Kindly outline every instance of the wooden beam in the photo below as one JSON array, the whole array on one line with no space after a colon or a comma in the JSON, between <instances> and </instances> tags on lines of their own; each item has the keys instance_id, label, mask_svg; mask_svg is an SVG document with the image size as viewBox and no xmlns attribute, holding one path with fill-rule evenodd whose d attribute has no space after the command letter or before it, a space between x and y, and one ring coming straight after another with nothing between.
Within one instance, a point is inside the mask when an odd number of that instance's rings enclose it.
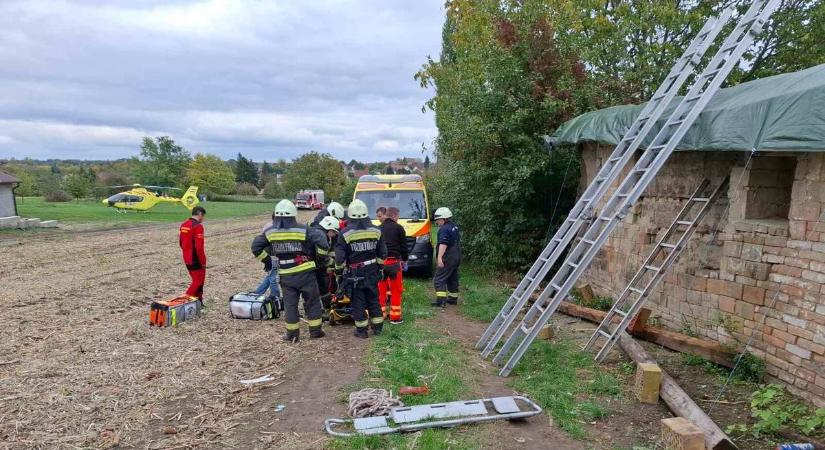
<instances>
[{"instance_id":1,"label":"wooden beam","mask_svg":"<svg viewBox=\"0 0 825 450\"><path fill-rule=\"evenodd\" d=\"M674 380L663 369L660 396L672 412L687 419L705 432L705 443L709 449L718 450L739 449L730 439L704 412ZM656 363L630 335L625 332L620 335L619 345L632 360L638 364L643 363Z\"/></svg>"},{"instance_id":2,"label":"wooden beam","mask_svg":"<svg viewBox=\"0 0 825 450\"><path fill-rule=\"evenodd\" d=\"M645 326L640 332L635 332L630 327L629 329L635 337L658 344L670 349L681 352L695 354L715 363L728 367L734 367L733 355L719 343L689 336L683 334L649 326ZM566 302L562 302L557 310L571 316L582 318L599 324L607 316L605 312ZM618 323L620 317L614 317L614 323Z\"/></svg>"}]
</instances>

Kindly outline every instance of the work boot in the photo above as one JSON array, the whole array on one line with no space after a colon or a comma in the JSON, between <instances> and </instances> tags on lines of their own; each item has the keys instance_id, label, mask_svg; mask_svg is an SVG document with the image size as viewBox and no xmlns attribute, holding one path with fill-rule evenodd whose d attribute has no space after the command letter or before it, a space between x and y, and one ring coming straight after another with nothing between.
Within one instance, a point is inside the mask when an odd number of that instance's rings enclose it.
<instances>
[{"instance_id":1,"label":"work boot","mask_svg":"<svg viewBox=\"0 0 825 450\"><path fill-rule=\"evenodd\" d=\"M354 333L353 333L355 337L365 339L369 338L368 337L367 327L356 327Z\"/></svg>"},{"instance_id":2,"label":"work boot","mask_svg":"<svg viewBox=\"0 0 825 450\"><path fill-rule=\"evenodd\" d=\"M447 297L446 302L447 304L452 305L457 305L457 297Z\"/></svg>"},{"instance_id":3,"label":"work boot","mask_svg":"<svg viewBox=\"0 0 825 450\"><path fill-rule=\"evenodd\" d=\"M383 323L378 323L380 324L373 324L371 325L372 331L374 336L380 336L383 330Z\"/></svg>"},{"instance_id":4,"label":"work boot","mask_svg":"<svg viewBox=\"0 0 825 450\"><path fill-rule=\"evenodd\" d=\"M299 341L300 330L287 330L286 334L283 336L282 340L286 342L295 343Z\"/></svg>"},{"instance_id":5,"label":"work boot","mask_svg":"<svg viewBox=\"0 0 825 450\"><path fill-rule=\"evenodd\" d=\"M310 337L311 339L320 338L324 337L325 335L324 331L321 329L321 325L316 327L310 327L309 331Z\"/></svg>"},{"instance_id":6,"label":"work boot","mask_svg":"<svg viewBox=\"0 0 825 450\"><path fill-rule=\"evenodd\" d=\"M437 299L435 301L431 302L431 306L436 307L442 307L442 309L445 305L443 298L439 297L437 297Z\"/></svg>"},{"instance_id":7,"label":"work boot","mask_svg":"<svg viewBox=\"0 0 825 450\"><path fill-rule=\"evenodd\" d=\"M390 320L390 324L394 325L398 325L403 323L403 319L401 318L397 318L399 319L392 319Z\"/></svg>"}]
</instances>

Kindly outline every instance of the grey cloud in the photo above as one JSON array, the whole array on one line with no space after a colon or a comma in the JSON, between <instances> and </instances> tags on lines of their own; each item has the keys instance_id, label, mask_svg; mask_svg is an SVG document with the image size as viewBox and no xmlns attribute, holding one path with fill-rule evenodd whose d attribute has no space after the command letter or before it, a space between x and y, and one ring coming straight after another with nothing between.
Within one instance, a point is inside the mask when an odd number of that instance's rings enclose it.
<instances>
[{"instance_id":1,"label":"grey cloud","mask_svg":"<svg viewBox=\"0 0 825 450\"><path fill-rule=\"evenodd\" d=\"M140 140L130 141L136 135L159 133L171 135L193 151L212 151L228 158L240 150L257 159L294 156L310 149L330 152L340 158L375 160L420 154L422 143L429 145L436 133L432 116L420 114L420 107L432 93L419 88L412 77L427 56L439 53L443 1L401 2L372 1L272 2L229 0L171 2L145 1L122 3L83 1L28 1L0 3L0 119L0 157L49 156L98 158L100 154L135 154Z\"/></svg>"}]
</instances>

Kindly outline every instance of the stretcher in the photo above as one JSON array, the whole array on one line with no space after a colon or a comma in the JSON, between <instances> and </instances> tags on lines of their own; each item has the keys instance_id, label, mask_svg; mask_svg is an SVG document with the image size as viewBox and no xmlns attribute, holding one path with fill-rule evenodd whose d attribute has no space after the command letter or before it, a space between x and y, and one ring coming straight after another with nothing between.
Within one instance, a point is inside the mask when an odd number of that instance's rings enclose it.
<instances>
[{"instance_id":1,"label":"stretcher","mask_svg":"<svg viewBox=\"0 0 825 450\"><path fill-rule=\"evenodd\" d=\"M337 419L333 418L325 420L325 429L328 434L339 437L348 437L356 435L377 435L416 431L428 428L461 426L461 425L499 420L514 420L525 419L542 413L542 408L526 397L520 396L508 396L494 398L423 405L393 407L390 411L389 415L351 419Z\"/></svg>"}]
</instances>

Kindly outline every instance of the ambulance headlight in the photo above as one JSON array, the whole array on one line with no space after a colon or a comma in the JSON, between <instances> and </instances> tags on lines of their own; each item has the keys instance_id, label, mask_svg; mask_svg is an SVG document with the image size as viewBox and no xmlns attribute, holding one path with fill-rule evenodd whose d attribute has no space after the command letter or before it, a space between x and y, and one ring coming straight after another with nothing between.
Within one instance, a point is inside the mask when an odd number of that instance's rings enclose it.
<instances>
[{"instance_id":1,"label":"ambulance headlight","mask_svg":"<svg viewBox=\"0 0 825 450\"><path fill-rule=\"evenodd\" d=\"M430 241L430 235L428 234L424 234L426 235L417 236L416 239L416 243L429 243Z\"/></svg>"}]
</instances>

